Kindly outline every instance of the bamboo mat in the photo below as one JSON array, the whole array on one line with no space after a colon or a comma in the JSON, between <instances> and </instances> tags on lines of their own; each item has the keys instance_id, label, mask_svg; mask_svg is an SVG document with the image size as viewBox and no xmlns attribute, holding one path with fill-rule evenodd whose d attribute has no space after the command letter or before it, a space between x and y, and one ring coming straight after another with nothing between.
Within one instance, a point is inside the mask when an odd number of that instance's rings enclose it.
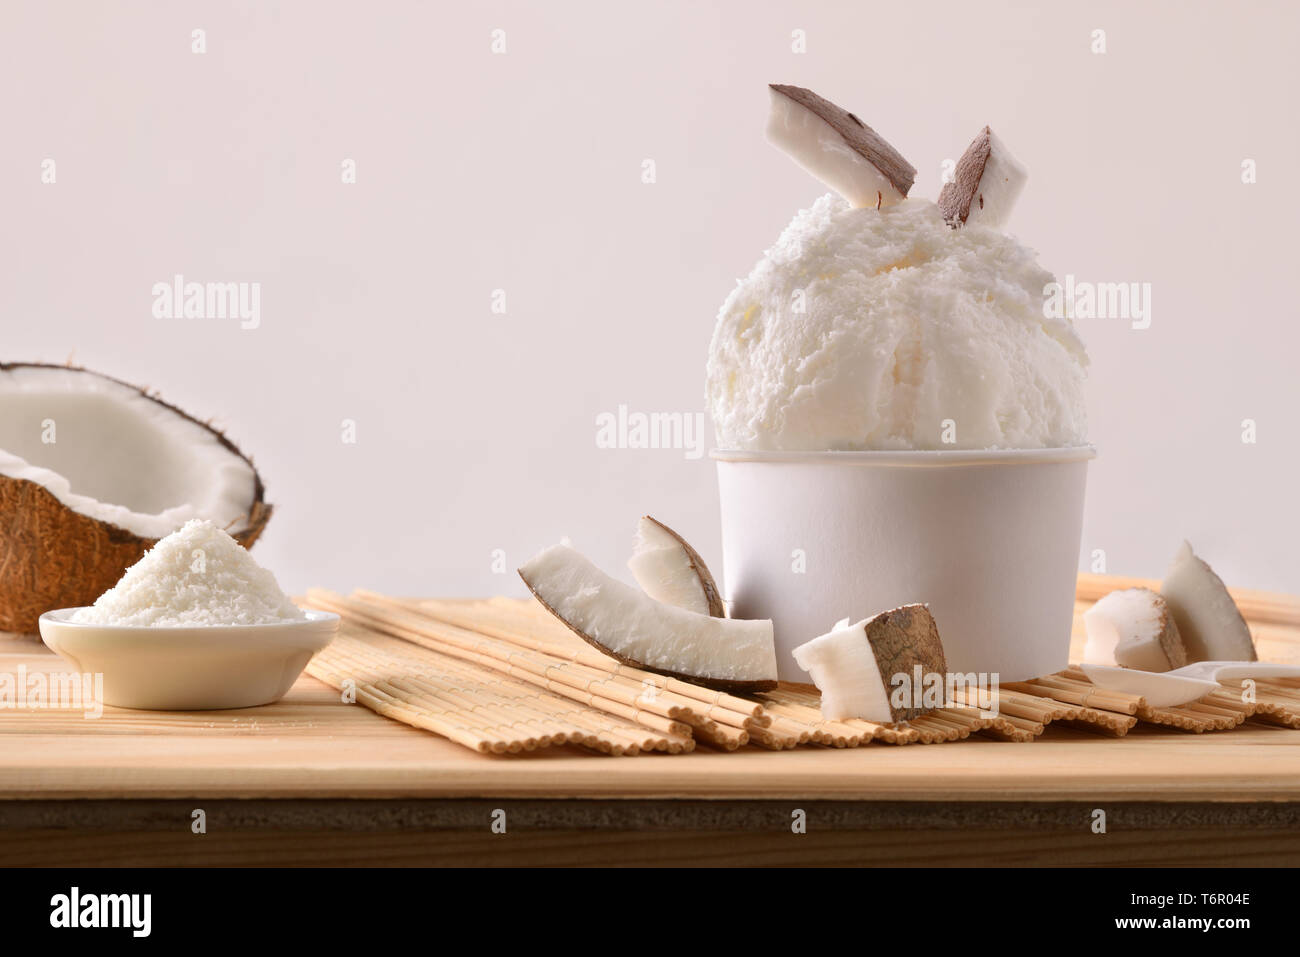
<instances>
[{"instance_id":1,"label":"bamboo mat","mask_svg":"<svg viewBox=\"0 0 1300 957\"><path fill-rule=\"evenodd\" d=\"M670 721L663 731L643 727L602 710L552 695L538 688L418 647L414 647L348 622L336 640L313 660L308 672L336 689L345 690L350 682L357 700L376 712L416 727L423 727L481 752L514 753L573 742L611 755L655 750L677 753L694 749L688 727L674 731Z\"/></svg>"},{"instance_id":2,"label":"bamboo mat","mask_svg":"<svg viewBox=\"0 0 1300 957\"><path fill-rule=\"evenodd\" d=\"M1077 669L1001 687L994 715L976 708L972 690L944 707L905 723L883 725L860 720L823 720L816 692L792 686L753 696L730 695L619 663L578 638L535 601L500 598L472 601L394 598L361 589L348 596L314 588L305 604L339 613L344 620L338 639L310 662L307 672L379 714L435 733L482 753L509 754L567 745L611 756L690 753L698 745L725 752L747 747L780 751L801 746L852 748L872 744L895 745L944 743L979 737L1011 742L1032 742L1052 723L1120 738L1140 723L1182 732L1226 731L1254 720L1300 729L1300 680L1256 681L1253 701L1243 699L1241 682L1226 683L1223 690L1182 708L1151 709L1141 697L1099 690ZM1273 595L1266 612L1286 613Z\"/></svg>"}]
</instances>

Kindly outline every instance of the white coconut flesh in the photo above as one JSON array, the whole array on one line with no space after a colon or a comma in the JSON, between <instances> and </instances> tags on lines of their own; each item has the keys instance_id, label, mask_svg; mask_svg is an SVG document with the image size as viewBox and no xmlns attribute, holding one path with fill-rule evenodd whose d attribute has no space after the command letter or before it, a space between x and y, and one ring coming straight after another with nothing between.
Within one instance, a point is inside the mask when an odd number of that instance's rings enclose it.
<instances>
[{"instance_id":1,"label":"white coconut flesh","mask_svg":"<svg viewBox=\"0 0 1300 957\"><path fill-rule=\"evenodd\" d=\"M18 366L0 370L0 475L37 482L67 507L90 518L106 522L146 539L161 538L193 518L204 518L233 534L246 528L258 482L253 467L209 429L126 384L75 369Z\"/></svg>"},{"instance_id":2,"label":"white coconut flesh","mask_svg":"<svg viewBox=\"0 0 1300 957\"><path fill-rule=\"evenodd\" d=\"M1257 655L1249 628L1222 580L1207 563L1195 555L1189 543L1183 542L1161 586L1161 593L1172 613L1186 649L1188 661L1256 661Z\"/></svg>"},{"instance_id":3,"label":"white coconut flesh","mask_svg":"<svg viewBox=\"0 0 1300 957\"><path fill-rule=\"evenodd\" d=\"M654 519L643 517L639 522L633 553L627 565L643 591L655 600L703 615L709 615L720 609L711 608L705 578L713 585L708 570L699 566L681 540Z\"/></svg>"},{"instance_id":4,"label":"white coconut flesh","mask_svg":"<svg viewBox=\"0 0 1300 957\"><path fill-rule=\"evenodd\" d=\"M561 544L542 551L519 569L520 575L542 603L581 636L623 661L674 674L724 682L776 682L776 661L773 628L770 620L740 620L711 617L657 601L638 589L610 577L576 551Z\"/></svg>"},{"instance_id":5,"label":"white coconut flesh","mask_svg":"<svg viewBox=\"0 0 1300 957\"><path fill-rule=\"evenodd\" d=\"M893 722L888 689L882 677L876 657L866 633L866 619L851 626L847 617L836 624L830 632L793 649L792 654L799 666L810 673L813 682L821 693L821 714L828 720L862 719L879 723Z\"/></svg>"},{"instance_id":6,"label":"white coconut flesh","mask_svg":"<svg viewBox=\"0 0 1300 957\"><path fill-rule=\"evenodd\" d=\"M1169 653L1181 640L1164 597L1144 587L1112 591L1095 603L1083 616L1087 637L1083 655L1083 662L1106 666L1116 666L1151 672L1165 672L1186 662L1184 654L1178 654L1178 661L1173 660Z\"/></svg>"}]
</instances>

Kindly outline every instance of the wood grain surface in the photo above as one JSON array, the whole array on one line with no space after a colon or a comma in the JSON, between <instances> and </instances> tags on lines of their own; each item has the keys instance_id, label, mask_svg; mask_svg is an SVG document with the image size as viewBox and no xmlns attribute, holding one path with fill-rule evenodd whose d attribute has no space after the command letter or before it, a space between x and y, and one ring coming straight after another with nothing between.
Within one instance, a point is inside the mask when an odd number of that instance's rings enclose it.
<instances>
[{"instance_id":1,"label":"wood grain surface","mask_svg":"<svg viewBox=\"0 0 1300 957\"><path fill-rule=\"evenodd\" d=\"M612 758L566 749L515 756L487 757L341 701L335 691L305 675L282 702L244 711L179 714L108 710L95 720L71 712L0 710L0 866L695 866L762 865L1013 866L1104 865L1295 866L1300 863L1300 732L1252 722L1230 732L1190 735L1143 724L1119 740L1054 725L1033 743L1015 744L981 739L931 746L720 752ZM1289 596L1242 593L1262 655L1277 660L1300 660L1300 606ZM0 672L63 670L62 663L31 637L0 636ZM1131 582L1084 576L1076 613L1105 591ZM509 814L508 834L493 833L487 822L499 810ZM808 833L791 833L791 809L807 812ZM1094 834L1090 825L1096 807L1107 813L1108 833ZM192 834L191 814L202 807L208 832ZM1076 615L1075 656L1083 640Z\"/></svg>"}]
</instances>

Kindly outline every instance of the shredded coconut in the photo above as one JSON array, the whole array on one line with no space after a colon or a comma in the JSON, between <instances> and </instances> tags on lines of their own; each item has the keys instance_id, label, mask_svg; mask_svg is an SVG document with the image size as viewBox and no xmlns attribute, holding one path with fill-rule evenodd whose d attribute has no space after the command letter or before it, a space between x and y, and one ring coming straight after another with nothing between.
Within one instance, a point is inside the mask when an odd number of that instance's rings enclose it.
<instances>
[{"instance_id":1,"label":"shredded coconut","mask_svg":"<svg viewBox=\"0 0 1300 957\"><path fill-rule=\"evenodd\" d=\"M258 565L230 535L207 520L193 520L161 540L124 574L117 584L101 595L92 606L79 610L71 621L94 624L167 627L186 626L253 625L302 620L307 616L282 593L272 573Z\"/></svg>"}]
</instances>

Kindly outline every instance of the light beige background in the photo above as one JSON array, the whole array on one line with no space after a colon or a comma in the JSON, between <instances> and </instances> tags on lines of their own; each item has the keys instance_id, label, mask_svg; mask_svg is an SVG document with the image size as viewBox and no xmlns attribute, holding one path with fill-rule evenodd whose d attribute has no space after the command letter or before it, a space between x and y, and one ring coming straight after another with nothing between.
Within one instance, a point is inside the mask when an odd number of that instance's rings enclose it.
<instances>
[{"instance_id":1,"label":"light beige background","mask_svg":"<svg viewBox=\"0 0 1300 957\"><path fill-rule=\"evenodd\" d=\"M674 451L598 450L594 419L622 403L641 411L703 411L703 363L717 305L819 185L762 140L769 81L808 85L864 117L921 169L915 194L936 196L942 159L956 157L983 123L991 123L1032 172L1011 227L1060 276L1153 284L1152 328L1137 333L1117 319L1081 323L1091 354L1091 434L1100 451L1090 479L1083 557L1104 548L1110 571L1158 575L1184 535L1234 583L1300 591L1297 533L1297 247L1295 3L888 4L692 3L5 3L0 18L0 82L6 92L0 167L2 356L76 362L153 387L198 416L215 416L259 463L278 511L256 553L294 590L312 584L446 594L519 593L516 577L491 571L494 549L512 566L564 534L604 566L621 573L636 516L653 511L714 556L719 545L714 467ZM232 321L154 320L150 287L180 272L190 279L262 282L262 327L246 332ZM342 419L357 420L358 444L340 442ZM208 53L190 53L192 29L206 29ZM1241 184L1244 158L1258 161L1258 184ZM1240 442L1244 418L1258 421L1258 444ZM357 185L339 182L344 159L356 159ZM507 54L490 53L491 30L506 31ZM490 295L506 289L508 314L491 314ZM1092 30L1106 30L1106 55L1090 53ZM39 182L45 158L57 161L57 184ZM641 184L643 159L656 161L658 182ZM807 53L791 53L791 31L806 31Z\"/></svg>"}]
</instances>

